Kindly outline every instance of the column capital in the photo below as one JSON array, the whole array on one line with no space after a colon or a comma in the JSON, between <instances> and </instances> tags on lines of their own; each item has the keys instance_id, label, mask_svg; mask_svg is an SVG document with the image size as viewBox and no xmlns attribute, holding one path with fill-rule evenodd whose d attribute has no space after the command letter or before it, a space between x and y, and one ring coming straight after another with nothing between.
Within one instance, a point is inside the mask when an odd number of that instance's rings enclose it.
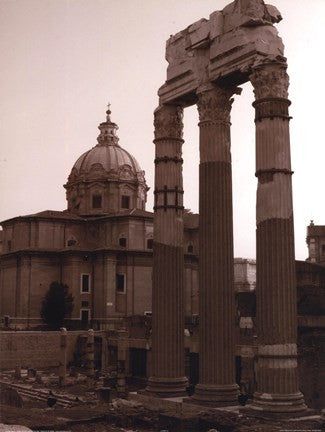
<instances>
[{"instance_id":1,"label":"column capital","mask_svg":"<svg viewBox=\"0 0 325 432\"><path fill-rule=\"evenodd\" d=\"M213 123L230 123L230 117L231 107L234 100L229 98L235 94L241 94L242 89L238 87L231 87L223 88L209 83L201 86L197 89L197 94L198 98L197 105L199 115L200 123L206 122Z\"/></svg>"},{"instance_id":2,"label":"column capital","mask_svg":"<svg viewBox=\"0 0 325 432\"><path fill-rule=\"evenodd\" d=\"M270 63L259 65L253 69L253 71L249 77L254 89L255 99L257 100L261 99L278 98L287 99L288 97L289 77L286 71L287 67L285 63L272 62Z\"/></svg>"},{"instance_id":3,"label":"column capital","mask_svg":"<svg viewBox=\"0 0 325 432\"><path fill-rule=\"evenodd\" d=\"M183 108L178 105L161 105L155 110L154 115L155 139L156 140L169 138L182 140L183 136Z\"/></svg>"}]
</instances>

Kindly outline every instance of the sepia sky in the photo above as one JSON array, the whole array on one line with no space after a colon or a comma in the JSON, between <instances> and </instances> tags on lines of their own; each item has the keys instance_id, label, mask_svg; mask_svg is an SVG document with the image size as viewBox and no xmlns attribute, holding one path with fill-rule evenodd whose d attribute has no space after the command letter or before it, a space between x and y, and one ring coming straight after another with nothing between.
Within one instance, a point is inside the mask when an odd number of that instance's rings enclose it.
<instances>
[{"instance_id":1,"label":"sepia sky","mask_svg":"<svg viewBox=\"0 0 325 432\"><path fill-rule=\"evenodd\" d=\"M98 124L104 120L107 102L111 102L112 118L119 126L120 145L134 155L146 173L147 182L150 187L147 210L152 210L154 183L153 112L158 103L157 90L166 80L165 42L171 35L228 4L230 0L0 0L0 140L1 144L0 163L0 220L48 209L61 210L66 208L64 184L74 163L81 154L95 145L98 132ZM325 224L324 174L325 148L324 132L325 0L270 0L281 12L284 20L276 25L284 42L290 80L289 97L291 101L291 148L292 156L296 251L296 259L304 259L308 256L305 240L307 226L312 218L316 224ZM242 96L236 96L232 112L232 138L235 256L255 258L255 201L256 197L254 117L252 88L250 84L244 84ZM185 206L195 212L198 210L198 117L195 107L185 110L184 178Z\"/></svg>"}]
</instances>

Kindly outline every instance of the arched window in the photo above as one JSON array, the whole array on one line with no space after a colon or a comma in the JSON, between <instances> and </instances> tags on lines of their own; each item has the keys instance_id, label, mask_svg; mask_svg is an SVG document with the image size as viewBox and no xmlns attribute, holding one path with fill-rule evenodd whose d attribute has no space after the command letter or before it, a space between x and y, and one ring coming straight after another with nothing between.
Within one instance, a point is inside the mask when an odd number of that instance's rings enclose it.
<instances>
[{"instance_id":1,"label":"arched window","mask_svg":"<svg viewBox=\"0 0 325 432\"><path fill-rule=\"evenodd\" d=\"M187 253L193 253L194 249L192 244L188 244L187 249Z\"/></svg>"},{"instance_id":2,"label":"arched window","mask_svg":"<svg viewBox=\"0 0 325 432\"><path fill-rule=\"evenodd\" d=\"M122 247L126 247L127 245L127 239L124 237L120 237L119 240L119 246Z\"/></svg>"}]
</instances>

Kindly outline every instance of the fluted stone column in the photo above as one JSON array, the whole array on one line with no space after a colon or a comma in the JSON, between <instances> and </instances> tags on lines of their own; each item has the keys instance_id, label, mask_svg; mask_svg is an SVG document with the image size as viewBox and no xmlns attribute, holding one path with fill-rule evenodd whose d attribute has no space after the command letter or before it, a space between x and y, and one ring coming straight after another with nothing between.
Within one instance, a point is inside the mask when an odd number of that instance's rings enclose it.
<instances>
[{"instance_id":1,"label":"fluted stone column","mask_svg":"<svg viewBox=\"0 0 325 432\"><path fill-rule=\"evenodd\" d=\"M153 265L152 322L152 374L148 380L146 391L153 395L162 397L179 396L184 395L187 382L184 372L184 262L183 239L183 184L182 175L183 111L181 107L170 105L159 107L155 112L155 144L156 148L155 169L155 181L154 230Z\"/></svg>"},{"instance_id":2,"label":"fluted stone column","mask_svg":"<svg viewBox=\"0 0 325 432\"><path fill-rule=\"evenodd\" d=\"M232 102L231 96L241 90L235 88L225 89L208 84L198 90L198 103L200 135L199 222L199 382L191 399L197 402L215 406L222 405L229 405L237 403L238 387L235 381L235 327L233 233L232 204L232 186L230 140L230 114Z\"/></svg>"},{"instance_id":3,"label":"fluted stone column","mask_svg":"<svg viewBox=\"0 0 325 432\"><path fill-rule=\"evenodd\" d=\"M294 242L290 149L288 108L290 104L288 97L288 88L289 82L285 64L273 62L256 67L250 77L254 88L255 98L256 148L256 175L258 179L257 200L256 208L257 226L256 234L257 238L257 284L256 288L258 335L258 354L257 387L251 407L264 413L290 415L303 411L306 407L298 386L297 365L297 313Z\"/></svg>"}]
</instances>

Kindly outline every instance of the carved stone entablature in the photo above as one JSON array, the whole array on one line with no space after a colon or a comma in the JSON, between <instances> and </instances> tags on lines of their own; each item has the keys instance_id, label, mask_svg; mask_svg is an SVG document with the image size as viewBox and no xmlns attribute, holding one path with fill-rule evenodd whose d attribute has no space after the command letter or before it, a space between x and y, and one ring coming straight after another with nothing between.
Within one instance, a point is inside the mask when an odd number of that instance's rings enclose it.
<instances>
[{"instance_id":1,"label":"carved stone entablature","mask_svg":"<svg viewBox=\"0 0 325 432\"><path fill-rule=\"evenodd\" d=\"M270 98L279 98L288 99L289 76L286 72L287 65L283 63L277 63L269 63L262 65L260 65L255 68L250 76L250 80L254 88L254 93L257 100L261 99Z\"/></svg>"},{"instance_id":2,"label":"carved stone entablature","mask_svg":"<svg viewBox=\"0 0 325 432\"><path fill-rule=\"evenodd\" d=\"M166 45L166 58L168 62L166 83L159 90L160 104L179 104L185 106L195 103L196 99L195 95L198 88L205 82L210 81L211 83L231 78L237 85L248 81L248 71L258 62L278 56L284 58L284 46L274 25L281 20L281 15L276 7L268 5L262 0L235 0L221 11L216 11L209 15L209 19L202 19L190 25L185 29L170 37Z\"/></svg>"},{"instance_id":3,"label":"carved stone entablature","mask_svg":"<svg viewBox=\"0 0 325 432\"><path fill-rule=\"evenodd\" d=\"M198 100L197 104L199 115L200 122L211 122L215 123L226 122L230 122L230 115L232 104L234 100L231 96L235 94L241 94L241 89L237 87L223 88L211 85L199 87L197 94L198 94Z\"/></svg>"},{"instance_id":4,"label":"carved stone entablature","mask_svg":"<svg viewBox=\"0 0 325 432\"><path fill-rule=\"evenodd\" d=\"M179 106L173 105L166 105L158 107L155 111L154 116L155 140L165 138L182 139L183 135L183 108Z\"/></svg>"}]
</instances>

